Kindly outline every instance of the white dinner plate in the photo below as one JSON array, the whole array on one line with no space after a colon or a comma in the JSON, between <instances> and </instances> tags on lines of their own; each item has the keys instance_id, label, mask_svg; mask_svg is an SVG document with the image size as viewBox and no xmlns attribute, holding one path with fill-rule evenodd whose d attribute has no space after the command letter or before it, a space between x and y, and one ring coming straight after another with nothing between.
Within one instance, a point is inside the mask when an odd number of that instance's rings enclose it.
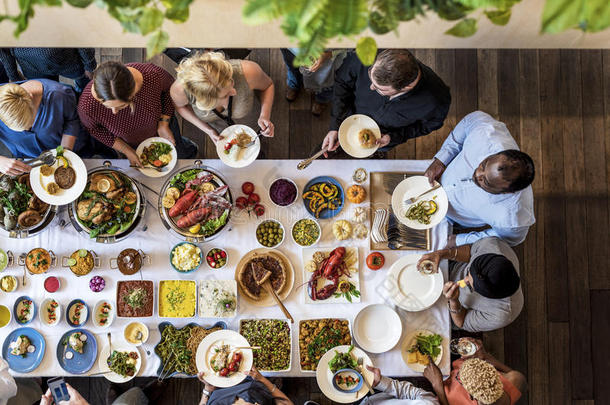
<instances>
[{"instance_id":1,"label":"white dinner plate","mask_svg":"<svg viewBox=\"0 0 610 405\"><path fill-rule=\"evenodd\" d=\"M40 166L32 169L30 173L30 182L32 190L39 199L48 204L53 205L65 205L70 203L77 199L83 191L87 183L87 170L84 163L80 157L70 150L64 149L63 156L69 161L70 165L74 170L76 174L76 179L74 185L68 189L60 189L56 194L50 194L46 191L46 187L49 183L54 182L54 175L44 176L40 173ZM60 162L58 160L51 166L55 169L59 168ZM52 150L53 154L56 155L56 150Z\"/></svg>"},{"instance_id":2,"label":"white dinner plate","mask_svg":"<svg viewBox=\"0 0 610 405\"><path fill-rule=\"evenodd\" d=\"M363 148L360 144L358 137L360 130L365 129L370 129L375 135L377 139L381 138L381 133L378 125L373 119L366 115L360 114L355 114L346 118L341 124L338 133L339 141L342 148L346 153L353 157L360 158L364 158L370 156L378 149L377 145L371 148Z\"/></svg>"},{"instance_id":3,"label":"white dinner plate","mask_svg":"<svg viewBox=\"0 0 610 405\"><path fill-rule=\"evenodd\" d=\"M255 140L255 144L247 148L241 150L236 161L230 160L224 150L225 145L232 140L237 133L244 131L253 138L256 137L256 132L251 128L245 125L238 124L227 127L219 134L224 138L216 142L216 147L219 158L223 163L230 167L237 168L245 167L251 164L259 155L261 145L259 136Z\"/></svg>"},{"instance_id":4,"label":"white dinner plate","mask_svg":"<svg viewBox=\"0 0 610 405\"><path fill-rule=\"evenodd\" d=\"M158 177L162 177L170 173L174 168L176 164L178 159L177 152L174 145L168 140L164 138L160 137L152 137L146 139L139 144L136 150L136 153L139 158L144 148L150 146L154 142L160 142L165 143L171 146L172 148L170 153L171 157L171 161L165 166L163 171L158 171L150 167L138 168L140 172L149 177L157 178Z\"/></svg>"},{"instance_id":5,"label":"white dinner plate","mask_svg":"<svg viewBox=\"0 0 610 405\"><path fill-rule=\"evenodd\" d=\"M442 293L444 281L443 275L439 272L429 275L425 275L419 272L417 268L417 263L421 256L417 254L410 254L402 257L391 266L386 279L385 285L393 302L399 307L407 311L415 312L424 310L433 305L438 299Z\"/></svg>"},{"instance_id":6,"label":"white dinner plate","mask_svg":"<svg viewBox=\"0 0 610 405\"><path fill-rule=\"evenodd\" d=\"M133 376L124 377L114 372L103 374L104 377L110 381L116 383L124 383L131 380L138 375L142 364L142 356L139 350L136 346L121 342L117 343L112 342L112 350L122 352L135 352L139 355L135 365L136 371ZM107 364L107 360L110 355L109 346L104 346L101 350L98 359L98 366L101 372L109 371L110 370Z\"/></svg>"},{"instance_id":7,"label":"white dinner plate","mask_svg":"<svg viewBox=\"0 0 610 405\"><path fill-rule=\"evenodd\" d=\"M402 334L402 323L400 318L396 312L388 306L383 304L373 304L364 308L359 312L354 320L353 327L353 333L356 341L361 348L370 353L383 353L392 349L399 341Z\"/></svg>"},{"instance_id":8,"label":"white dinner plate","mask_svg":"<svg viewBox=\"0 0 610 405\"><path fill-rule=\"evenodd\" d=\"M221 377L214 372L211 366L210 361L215 347L222 344L229 344L236 347L246 347L250 346L248 342L243 336L236 332L228 329L224 329L211 333L202 340L198 347L196 355L196 364L198 372L204 372L204 378L208 383L217 387L230 387L238 384L246 378L248 371L252 368L253 360L252 350L244 349L241 350L243 357L238 371L229 377Z\"/></svg>"},{"instance_id":9,"label":"white dinner plate","mask_svg":"<svg viewBox=\"0 0 610 405\"><path fill-rule=\"evenodd\" d=\"M417 335L421 334L425 336L429 335L433 335L434 333L427 330L417 330L409 334L402 343L401 348L401 353L404 363L413 370L417 372L423 373L426 366L418 363L408 363L408 350L412 345L415 341ZM438 356L434 359L434 363L438 366L442 360L443 354L443 345L441 344L440 348L440 352Z\"/></svg>"},{"instance_id":10,"label":"white dinner plate","mask_svg":"<svg viewBox=\"0 0 610 405\"><path fill-rule=\"evenodd\" d=\"M438 207L437 211L432 215L430 223L426 225L414 220L407 219L405 215L408 209L412 204L404 202L410 198L415 197L424 192L432 187L429 182L427 176L411 176L399 183L392 194L392 208L396 217L400 222L413 229L429 229L441 222L446 215L448 207L448 199L445 190L441 187L424 195L415 202L430 200L434 200Z\"/></svg>"},{"instance_id":11,"label":"white dinner plate","mask_svg":"<svg viewBox=\"0 0 610 405\"><path fill-rule=\"evenodd\" d=\"M335 388L332 383L333 374L330 370L328 364L335 355L335 351L343 353L347 352L350 346L343 345L332 348L321 357L318 364L316 372L316 379L319 387L323 394L332 401L340 403L350 403L358 401L366 395L369 391L367 385L363 384L361 388L358 392L346 393L340 391ZM369 357L363 350L355 346L351 352L356 359L362 356L363 360L362 370L361 374L369 384L372 384L374 377L373 373L366 368L366 366L374 366Z\"/></svg>"}]
</instances>

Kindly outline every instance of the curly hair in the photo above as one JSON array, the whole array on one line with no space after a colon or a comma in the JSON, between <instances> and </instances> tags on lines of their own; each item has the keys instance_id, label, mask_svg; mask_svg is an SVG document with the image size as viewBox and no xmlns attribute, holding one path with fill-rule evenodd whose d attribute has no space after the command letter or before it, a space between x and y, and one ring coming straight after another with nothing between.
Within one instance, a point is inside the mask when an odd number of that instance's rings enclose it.
<instances>
[{"instance_id":1,"label":"curly hair","mask_svg":"<svg viewBox=\"0 0 610 405\"><path fill-rule=\"evenodd\" d=\"M204 53L198 53L188 58L183 59L176 69L177 73L177 80L184 88L186 92L194 96L197 108L204 110L212 110L216 105L222 90L230 86L233 74L233 68L230 62L226 60L224 54L217 52L208 52Z\"/></svg>"},{"instance_id":2,"label":"curly hair","mask_svg":"<svg viewBox=\"0 0 610 405\"><path fill-rule=\"evenodd\" d=\"M463 386L470 395L476 400L483 404L492 404L502 397L504 393L503 385L500 379L499 374L493 365L481 359L476 358L472 358L464 361L459 371L459 377Z\"/></svg>"},{"instance_id":3,"label":"curly hair","mask_svg":"<svg viewBox=\"0 0 610 405\"><path fill-rule=\"evenodd\" d=\"M512 179L504 178L507 180L512 180L510 185L507 191L512 192L516 192L526 188L533 182L535 175L535 167L532 158L527 154L521 151L514 149L502 151L496 154L505 157L507 160L510 167L504 167L500 168L500 171L510 173L517 172L517 175Z\"/></svg>"},{"instance_id":4,"label":"curly hair","mask_svg":"<svg viewBox=\"0 0 610 405\"><path fill-rule=\"evenodd\" d=\"M0 120L10 129L16 131L21 131L28 130L32 127L35 117L34 107L32 98L26 90L18 84L11 83L0 86Z\"/></svg>"}]
</instances>

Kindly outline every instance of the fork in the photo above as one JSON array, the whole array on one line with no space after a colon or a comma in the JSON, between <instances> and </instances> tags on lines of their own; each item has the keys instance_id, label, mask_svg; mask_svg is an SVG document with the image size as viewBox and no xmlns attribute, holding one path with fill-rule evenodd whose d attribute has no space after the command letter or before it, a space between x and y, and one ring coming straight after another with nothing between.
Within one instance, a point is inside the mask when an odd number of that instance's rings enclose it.
<instances>
[{"instance_id":1,"label":"fork","mask_svg":"<svg viewBox=\"0 0 610 405\"><path fill-rule=\"evenodd\" d=\"M359 357L357 360L357 362L359 370L358 370L362 376L364 382L368 389L371 394L374 394L374 390L373 389L367 380L364 374L363 357Z\"/></svg>"},{"instance_id":2,"label":"fork","mask_svg":"<svg viewBox=\"0 0 610 405\"><path fill-rule=\"evenodd\" d=\"M388 211L384 209L376 209L375 213L371 235L371 237L375 243L382 243L386 242L388 238L386 230L386 223L388 215Z\"/></svg>"},{"instance_id":3,"label":"fork","mask_svg":"<svg viewBox=\"0 0 610 405\"><path fill-rule=\"evenodd\" d=\"M424 195L437 189L441 187L441 185L442 184L438 183L431 188L423 192L415 197L409 198L405 200L405 203L408 204L413 204L420 198Z\"/></svg>"}]
</instances>

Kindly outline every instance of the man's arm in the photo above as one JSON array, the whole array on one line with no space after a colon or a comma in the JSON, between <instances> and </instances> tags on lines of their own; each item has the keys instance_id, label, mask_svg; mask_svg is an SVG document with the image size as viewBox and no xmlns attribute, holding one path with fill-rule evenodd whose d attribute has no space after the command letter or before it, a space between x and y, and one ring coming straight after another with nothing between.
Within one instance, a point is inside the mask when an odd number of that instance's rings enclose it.
<instances>
[{"instance_id":1,"label":"man's arm","mask_svg":"<svg viewBox=\"0 0 610 405\"><path fill-rule=\"evenodd\" d=\"M18 81L23 79L22 75L18 71L16 58L11 54L11 48L0 48L0 64L2 64L5 70L10 82Z\"/></svg>"},{"instance_id":2,"label":"man's arm","mask_svg":"<svg viewBox=\"0 0 610 405\"><path fill-rule=\"evenodd\" d=\"M93 72L97 66L97 62L95 58L95 48L78 48L78 52L86 72Z\"/></svg>"},{"instance_id":3,"label":"man's arm","mask_svg":"<svg viewBox=\"0 0 610 405\"><path fill-rule=\"evenodd\" d=\"M344 60L341 66L335 73L335 81L333 87L333 100L329 130L334 131L338 130L340 125L343 120L353 113L355 100L355 86L358 75L358 71L361 65L355 53L350 53Z\"/></svg>"},{"instance_id":4,"label":"man's arm","mask_svg":"<svg viewBox=\"0 0 610 405\"><path fill-rule=\"evenodd\" d=\"M410 139L426 135L442 127L448 112L449 104L443 105L436 108L434 114L430 117L418 120L409 125L390 132L389 134L391 139L390 144L395 145L403 143Z\"/></svg>"},{"instance_id":5,"label":"man's arm","mask_svg":"<svg viewBox=\"0 0 610 405\"><path fill-rule=\"evenodd\" d=\"M383 376L378 384L375 388L392 396L398 399L406 399L427 401L424 403L431 405L438 405L439 403L435 395L432 393L417 387L408 381L399 381Z\"/></svg>"},{"instance_id":6,"label":"man's arm","mask_svg":"<svg viewBox=\"0 0 610 405\"><path fill-rule=\"evenodd\" d=\"M524 241L527 235L530 226L524 226L522 227L506 228L494 227L482 231L465 233L456 235L456 245L471 244L481 239L488 237L497 237L507 242L510 246L514 246L518 245Z\"/></svg>"}]
</instances>

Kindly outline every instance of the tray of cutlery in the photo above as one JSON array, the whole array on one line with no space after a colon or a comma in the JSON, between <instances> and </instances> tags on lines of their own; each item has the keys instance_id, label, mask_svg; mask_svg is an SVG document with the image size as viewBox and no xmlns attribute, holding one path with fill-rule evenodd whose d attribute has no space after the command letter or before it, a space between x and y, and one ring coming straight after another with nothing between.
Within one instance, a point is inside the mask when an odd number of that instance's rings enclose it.
<instances>
[{"instance_id":1,"label":"tray of cutlery","mask_svg":"<svg viewBox=\"0 0 610 405\"><path fill-rule=\"evenodd\" d=\"M370 192L371 210L370 221L371 225L370 244L370 250L430 250L431 246L431 234L429 229L425 230L418 230L412 229L399 222L392 211L391 204L392 193L398 184L405 179L411 176L423 174L419 172L370 172Z\"/></svg>"}]
</instances>

